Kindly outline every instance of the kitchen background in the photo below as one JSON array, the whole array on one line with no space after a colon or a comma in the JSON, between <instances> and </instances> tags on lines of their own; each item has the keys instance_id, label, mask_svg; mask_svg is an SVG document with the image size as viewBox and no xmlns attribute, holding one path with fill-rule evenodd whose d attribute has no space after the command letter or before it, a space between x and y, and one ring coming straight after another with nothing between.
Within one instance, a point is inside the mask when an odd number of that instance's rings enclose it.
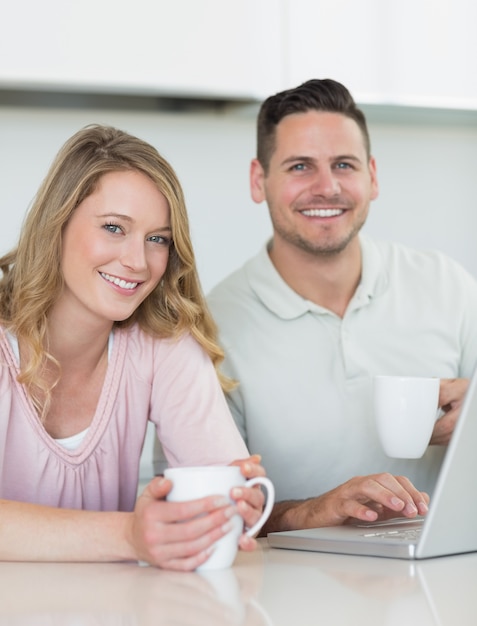
<instances>
[{"instance_id":1,"label":"kitchen background","mask_svg":"<svg viewBox=\"0 0 477 626\"><path fill-rule=\"evenodd\" d=\"M477 37L477 4L472 0L197 0L94 0L15 0L0 0L0 254L14 245L26 210L55 153L69 136L88 123L112 124L152 142L175 168L184 187L201 280L205 291L255 253L271 233L266 206L253 204L248 192L248 168L255 151L255 120L260 102L267 96L311 78L332 77L346 84L367 114L380 185L380 196L374 203L364 231L377 237L445 251L477 276ZM149 445L140 470L144 479L151 473Z\"/></svg>"}]
</instances>

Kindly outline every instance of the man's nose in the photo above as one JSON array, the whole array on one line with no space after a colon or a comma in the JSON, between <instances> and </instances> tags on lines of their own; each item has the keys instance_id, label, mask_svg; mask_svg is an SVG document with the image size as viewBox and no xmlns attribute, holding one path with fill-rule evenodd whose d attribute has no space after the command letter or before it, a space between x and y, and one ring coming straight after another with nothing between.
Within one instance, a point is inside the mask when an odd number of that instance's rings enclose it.
<instances>
[{"instance_id":1,"label":"man's nose","mask_svg":"<svg viewBox=\"0 0 477 626\"><path fill-rule=\"evenodd\" d=\"M334 196L340 192L340 185L337 177L331 168L320 168L315 174L312 181L311 190L314 195L320 195L326 197Z\"/></svg>"}]
</instances>

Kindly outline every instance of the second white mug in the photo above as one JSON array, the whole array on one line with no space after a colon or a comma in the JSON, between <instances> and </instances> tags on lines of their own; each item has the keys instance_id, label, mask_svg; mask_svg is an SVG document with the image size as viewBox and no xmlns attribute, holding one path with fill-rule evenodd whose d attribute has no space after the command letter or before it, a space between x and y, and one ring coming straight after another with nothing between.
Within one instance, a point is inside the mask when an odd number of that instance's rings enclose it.
<instances>
[{"instance_id":1,"label":"second white mug","mask_svg":"<svg viewBox=\"0 0 477 626\"><path fill-rule=\"evenodd\" d=\"M385 452L389 457L402 458L420 458L427 449L439 411L438 404L440 382L439 378L425 377L390 376L374 376L373 398L376 426L381 443Z\"/></svg>"}]
</instances>

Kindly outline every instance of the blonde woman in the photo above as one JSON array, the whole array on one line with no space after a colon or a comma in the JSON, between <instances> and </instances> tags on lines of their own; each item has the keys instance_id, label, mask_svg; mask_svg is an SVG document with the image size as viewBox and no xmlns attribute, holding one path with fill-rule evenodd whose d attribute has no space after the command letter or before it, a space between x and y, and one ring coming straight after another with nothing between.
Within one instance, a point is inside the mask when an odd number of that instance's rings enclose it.
<instances>
[{"instance_id":1,"label":"blonde woman","mask_svg":"<svg viewBox=\"0 0 477 626\"><path fill-rule=\"evenodd\" d=\"M244 489L235 507L211 497L188 503L165 502L171 483L160 477L154 478L136 500L140 459L148 421L153 421L170 466L235 463L247 477L264 473L258 458L250 456L231 418L222 392L229 384L215 369L222 357L198 281L182 188L173 170L151 145L118 129L94 125L78 131L60 150L39 190L23 226L18 246L0 260L3 276L0 285L0 560L74 561L142 560L160 567L192 571L209 557L212 544L229 530L230 517L237 509L249 526L259 517L264 499L258 489ZM243 535L240 546L252 550L255 542Z\"/></svg>"}]
</instances>

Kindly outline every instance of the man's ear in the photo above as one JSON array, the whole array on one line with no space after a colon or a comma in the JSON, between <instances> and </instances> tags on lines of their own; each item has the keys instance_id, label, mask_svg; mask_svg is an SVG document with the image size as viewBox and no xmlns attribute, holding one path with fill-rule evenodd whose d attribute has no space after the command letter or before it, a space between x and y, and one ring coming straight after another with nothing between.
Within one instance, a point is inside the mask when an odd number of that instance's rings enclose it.
<instances>
[{"instance_id":1,"label":"man's ear","mask_svg":"<svg viewBox=\"0 0 477 626\"><path fill-rule=\"evenodd\" d=\"M377 169L376 162L374 157L370 157L369 164L369 168L371 179L371 200L375 200L379 194L379 186L377 176Z\"/></svg>"},{"instance_id":2,"label":"man's ear","mask_svg":"<svg viewBox=\"0 0 477 626\"><path fill-rule=\"evenodd\" d=\"M250 186L251 196L254 202L259 203L263 202L265 199L264 185L265 173L262 166L258 160L259 159L253 159L251 163L250 170Z\"/></svg>"}]
</instances>

